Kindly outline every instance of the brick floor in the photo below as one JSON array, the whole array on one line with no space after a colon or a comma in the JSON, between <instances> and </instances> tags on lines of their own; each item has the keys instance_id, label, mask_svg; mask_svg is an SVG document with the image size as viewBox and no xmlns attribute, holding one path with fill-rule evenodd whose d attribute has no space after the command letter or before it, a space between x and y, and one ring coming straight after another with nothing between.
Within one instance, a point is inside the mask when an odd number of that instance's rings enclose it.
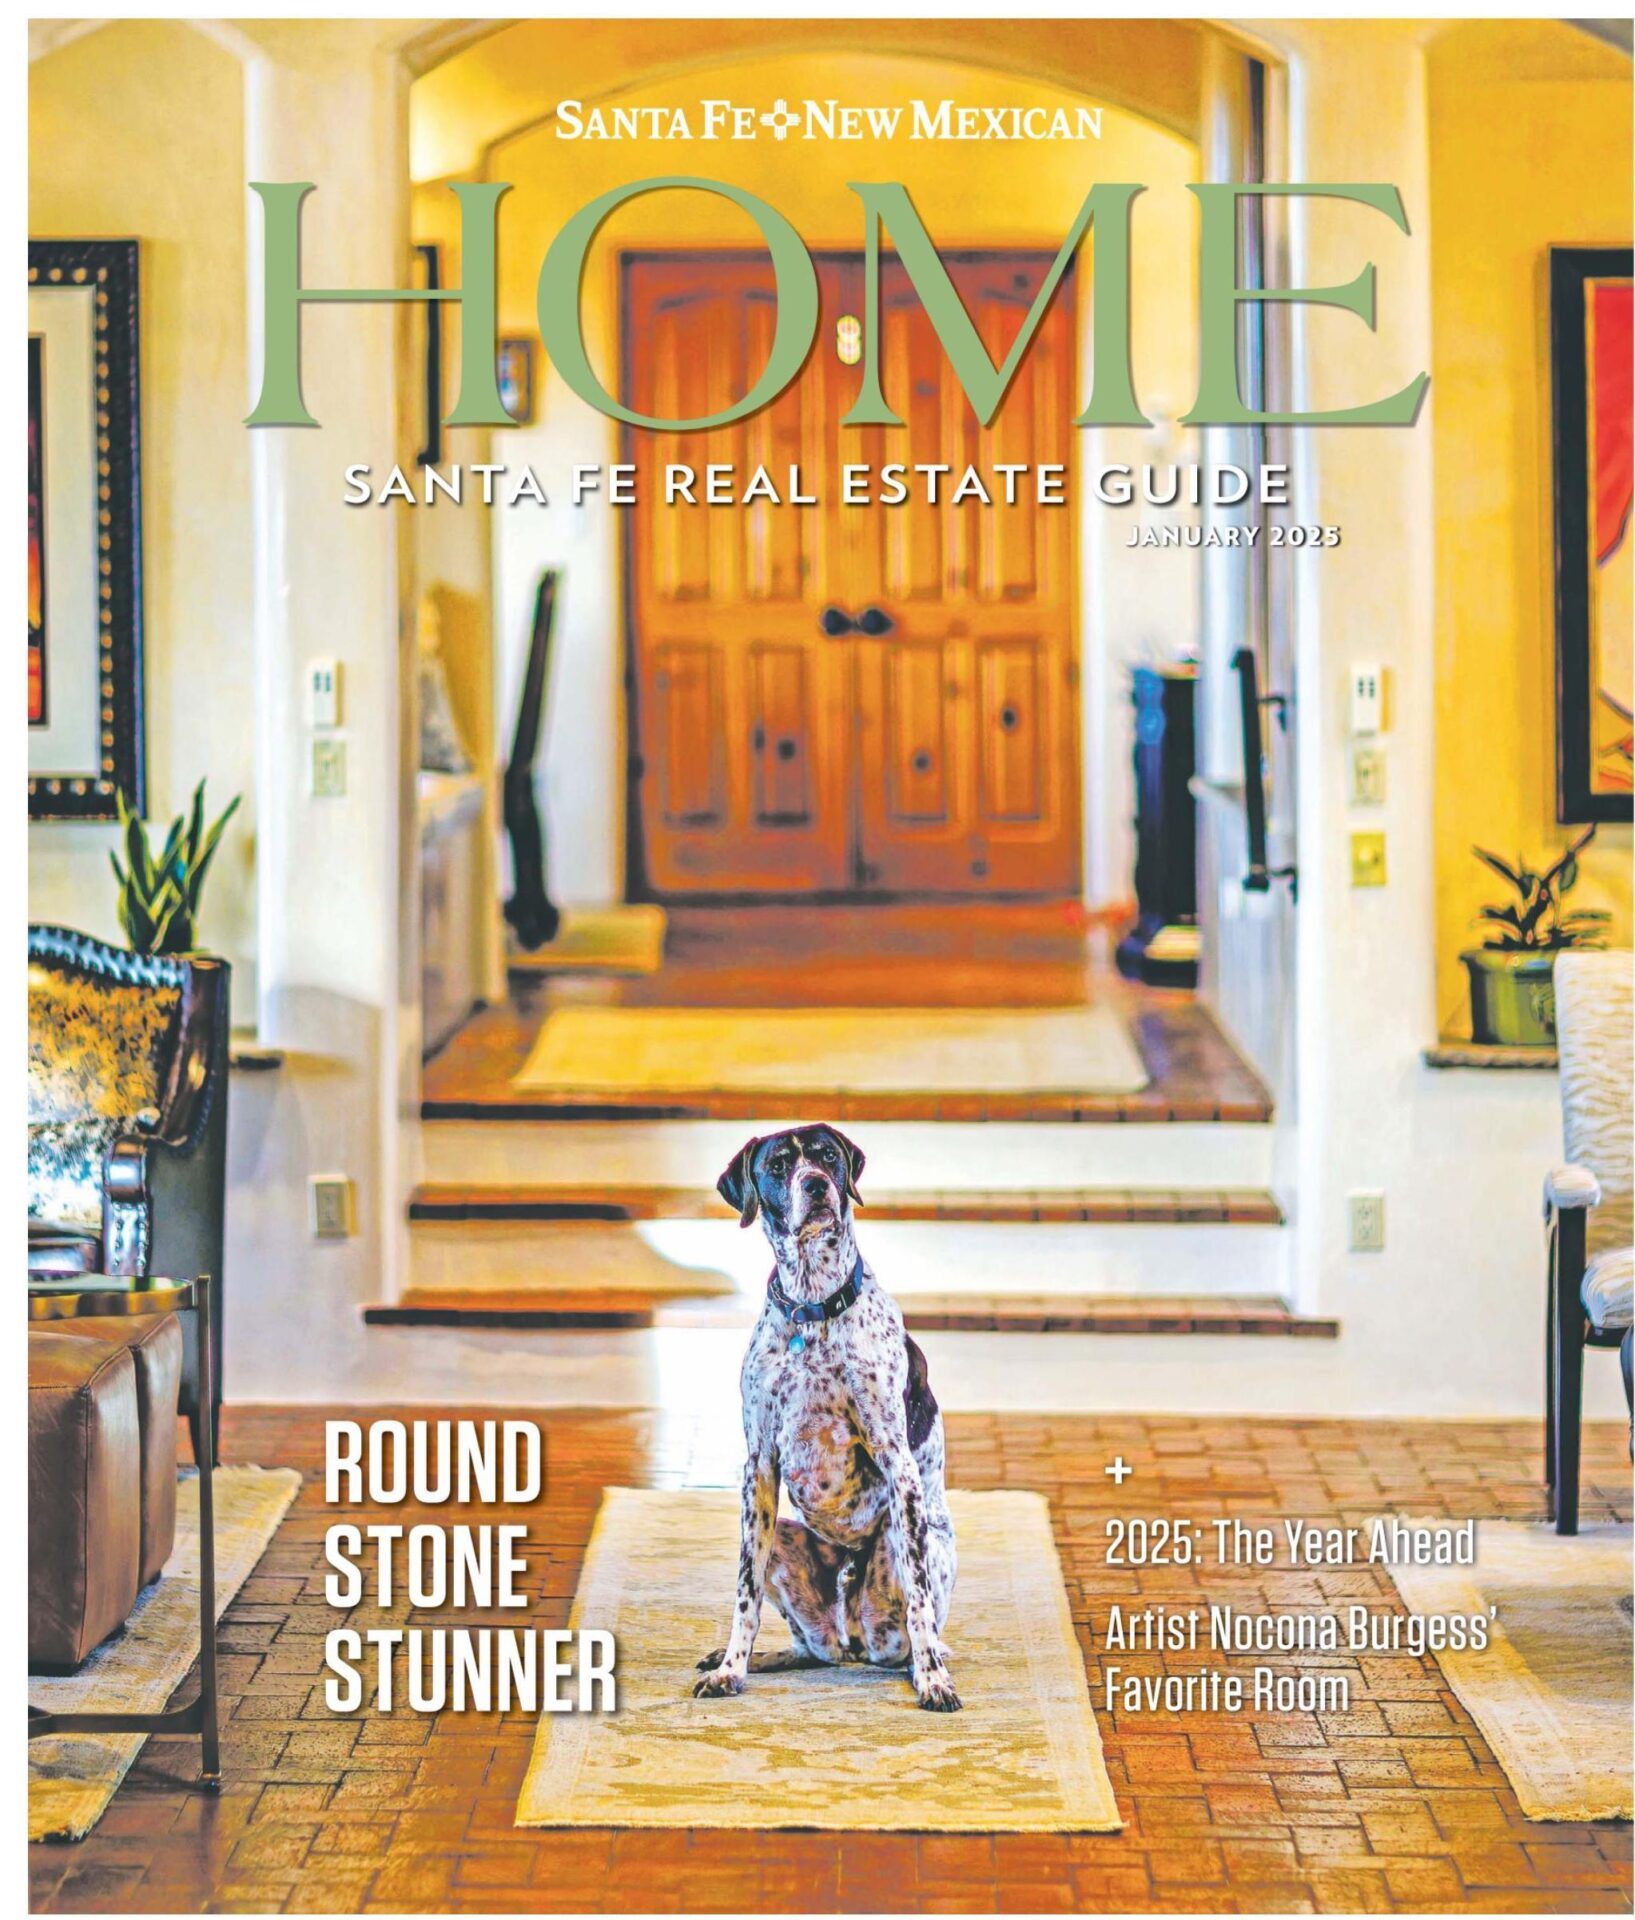
<instances>
[{"instance_id":1,"label":"brick floor","mask_svg":"<svg viewBox=\"0 0 1635 1920\"><path fill-rule=\"evenodd\" d=\"M1537 1824L1524 1819L1502 1772L1431 1661L1386 1654L1358 1659L1347 1713L1098 1718L1126 1829L1109 1836L518 1831L510 1824L535 1730L528 1716L332 1717L322 1703L322 1635L337 1621L323 1594L322 1410L254 1409L228 1413L226 1457L305 1468L309 1484L224 1620L225 1792L217 1799L191 1792L196 1743L150 1740L98 1829L83 1843L29 1849L34 1910L396 1911L893 1910L938 1911L1629 1911L1632 1835L1628 1824ZM1109 1513L1362 1522L1385 1510L1452 1517L1541 1517L1532 1424L1085 1419L1002 1415L950 1419L951 1480L962 1487L1033 1487L1047 1492L1080 1639L1113 1598L1297 1601L1390 1595L1387 1575L1372 1570L1108 1569L1102 1527ZM672 1486L721 1477L692 1428L659 1414L546 1415L547 1497L530 1521L530 1623L564 1625L600 1490L607 1483ZM1630 1472L1622 1429L1606 1425L1587 1435L1584 1520L1630 1516ZM1120 1493L1101 1470L1116 1451L1138 1470ZM1161 1656L1123 1655L1125 1667L1155 1672ZM1099 1654L1086 1649L1088 1679L1099 1681Z\"/></svg>"}]
</instances>

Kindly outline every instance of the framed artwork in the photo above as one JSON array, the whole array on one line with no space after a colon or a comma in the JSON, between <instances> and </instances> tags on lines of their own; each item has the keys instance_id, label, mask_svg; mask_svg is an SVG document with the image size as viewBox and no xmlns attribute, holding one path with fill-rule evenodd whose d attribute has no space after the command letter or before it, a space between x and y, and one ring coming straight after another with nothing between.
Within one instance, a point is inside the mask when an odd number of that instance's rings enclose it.
<instances>
[{"instance_id":1,"label":"framed artwork","mask_svg":"<svg viewBox=\"0 0 1635 1920\"><path fill-rule=\"evenodd\" d=\"M497 346L497 384L502 404L515 422L520 425L532 424L535 418L535 340L526 336L501 337Z\"/></svg>"},{"instance_id":2,"label":"framed artwork","mask_svg":"<svg viewBox=\"0 0 1635 1920\"><path fill-rule=\"evenodd\" d=\"M123 788L139 810L145 805L142 638L138 290L138 249L135 240L30 240L28 270L28 786L30 818L114 819L116 788Z\"/></svg>"},{"instance_id":3,"label":"framed artwork","mask_svg":"<svg viewBox=\"0 0 1635 1920\"><path fill-rule=\"evenodd\" d=\"M1555 564L1557 818L1564 823L1632 819L1632 633L1635 629L1631 544L1632 414L1632 252L1630 248L1551 248L1550 273Z\"/></svg>"}]
</instances>

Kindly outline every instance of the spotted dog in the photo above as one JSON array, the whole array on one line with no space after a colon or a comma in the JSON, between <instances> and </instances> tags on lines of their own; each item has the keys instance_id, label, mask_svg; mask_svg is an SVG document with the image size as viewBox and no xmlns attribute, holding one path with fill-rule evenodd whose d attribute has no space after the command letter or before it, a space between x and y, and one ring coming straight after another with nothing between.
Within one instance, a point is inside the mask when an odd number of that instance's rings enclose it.
<instances>
[{"instance_id":1,"label":"spotted dog","mask_svg":"<svg viewBox=\"0 0 1635 1920\"><path fill-rule=\"evenodd\" d=\"M922 1352L905 1333L901 1312L856 1249L852 1213L865 1156L833 1126L811 1124L747 1142L717 1183L747 1229L759 1215L776 1262L740 1375L747 1457L742 1488L742 1533L735 1608L727 1645L700 1660L696 1696L739 1694L748 1673L859 1662L906 1668L921 1706L934 1712L960 1709L941 1638L956 1572L955 1540L945 1497L943 1428ZM792 1649L752 1657L765 1591L791 1628ZM780 1483L799 1518L778 1519Z\"/></svg>"}]
</instances>

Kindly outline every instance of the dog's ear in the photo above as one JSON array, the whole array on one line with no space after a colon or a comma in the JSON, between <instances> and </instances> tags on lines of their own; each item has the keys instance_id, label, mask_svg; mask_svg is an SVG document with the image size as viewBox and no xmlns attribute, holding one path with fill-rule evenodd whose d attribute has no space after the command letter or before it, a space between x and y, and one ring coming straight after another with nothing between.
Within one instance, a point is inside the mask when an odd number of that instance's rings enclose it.
<instances>
[{"instance_id":1,"label":"dog's ear","mask_svg":"<svg viewBox=\"0 0 1635 1920\"><path fill-rule=\"evenodd\" d=\"M738 1210L740 1228L748 1228L759 1213L759 1197L752 1176L752 1159L761 1142L760 1137L751 1137L718 1179L717 1191L728 1204Z\"/></svg>"},{"instance_id":2,"label":"dog's ear","mask_svg":"<svg viewBox=\"0 0 1635 1920\"><path fill-rule=\"evenodd\" d=\"M859 1147L837 1128L830 1126L828 1130L841 1148L846 1164L845 1194L856 1205L864 1204L857 1185L865 1164L865 1155Z\"/></svg>"}]
</instances>

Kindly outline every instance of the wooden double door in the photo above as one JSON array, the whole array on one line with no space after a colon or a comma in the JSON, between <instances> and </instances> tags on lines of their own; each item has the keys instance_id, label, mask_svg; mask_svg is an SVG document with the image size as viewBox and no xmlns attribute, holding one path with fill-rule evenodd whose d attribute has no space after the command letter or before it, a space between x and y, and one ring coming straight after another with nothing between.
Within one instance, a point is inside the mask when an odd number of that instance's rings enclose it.
<instances>
[{"instance_id":1,"label":"wooden double door","mask_svg":"<svg viewBox=\"0 0 1635 1920\"><path fill-rule=\"evenodd\" d=\"M852 325L864 312L861 256L826 255L817 261L822 316L804 371L770 407L722 429L679 435L629 429L624 456L639 468L627 529L632 877L651 895L1077 894L1080 882L1074 507L1037 502L1036 468L1058 462L1064 501L1071 499L1075 367L1072 276L1063 281L990 428L980 428L903 268L881 262L882 386L902 428L841 428L861 382ZM627 256L623 284L625 390L641 413L680 420L720 411L748 391L766 363L776 321L772 277L763 257L679 252ZM1050 262L1044 254L970 252L947 259L951 275L995 365L1009 352ZM967 466L977 467L995 503L951 498ZM843 468L864 465L871 504L846 504ZM667 471L692 467L695 504L666 497ZM883 504L883 466L903 463L907 501ZM733 505L708 505L708 467L725 468ZM759 466L781 498L744 501ZM1018 465L1015 504L1004 504L1004 464ZM921 465L942 467L933 504Z\"/></svg>"}]
</instances>

